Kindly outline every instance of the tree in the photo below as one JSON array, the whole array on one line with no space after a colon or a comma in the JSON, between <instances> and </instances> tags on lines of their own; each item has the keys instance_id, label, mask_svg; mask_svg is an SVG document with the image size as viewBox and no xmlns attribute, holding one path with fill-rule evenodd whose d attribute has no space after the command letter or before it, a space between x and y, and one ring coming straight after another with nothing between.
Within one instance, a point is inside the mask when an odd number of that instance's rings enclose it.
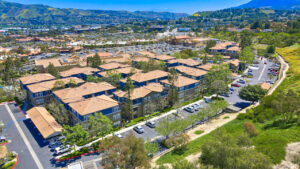
<instances>
[{"instance_id":1,"label":"tree","mask_svg":"<svg viewBox=\"0 0 300 169\"><path fill-rule=\"evenodd\" d=\"M85 81L90 82L98 83L103 81L102 78L91 75L88 75L87 78L88 79Z\"/></svg>"},{"instance_id":2,"label":"tree","mask_svg":"<svg viewBox=\"0 0 300 169\"><path fill-rule=\"evenodd\" d=\"M269 45L267 48L267 53L270 54L274 54L275 52L276 47L273 45Z\"/></svg>"},{"instance_id":3,"label":"tree","mask_svg":"<svg viewBox=\"0 0 300 169\"><path fill-rule=\"evenodd\" d=\"M254 169L262 169L260 168L268 169L272 169L272 164L270 159L265 155L256 151L255 149L250 148L252 145L250 140L248 136L243 135L237 136L233 136L227 133L222 130L218 130L214 135L214 139L207 142L202 146L202 153L200 157L201 162L206 165L211 165L215 168L228 169L232 168L247 169L249 168Z\"/></svg>"},{"instance_id":4,"label":"tree","mask_svg":"<svg viewBox=\"0 0 300 169\"><path fill-rule=\"evenodd\" d=\"M240 61L244 62L246 64L250 64L254 61L255 57L255 55L254 55L250 46L246 46L248 47L244 47L242 50L240 58Z\"/></svg>"},{"instance_id":5,"label":"tree","mask_svg":"<svg viewBox=\"0 0 300 169\"><path fill-rule=\"evenodd\" d=\"M224 60L223 56L221 54L218 54L214 55L214 59L213 57L214 61L213 59L214 63L218 63L219 64L223 62Z\"/></svg>"},{"instance_id":6,"label":"tree","mask_svg":"<svg viewBox=\"0 0 300 169\"><path fill-rule=\"evenodd\" d=\"M154 142L151 142L149 141L145 143L145 149L147 153L148 156L153 156L154 154L155 153L159 151L159 147L158 143Z\"/></svg>"},{"instance_id":7,"label":"tree","mask_svg":"<svg viewBox=\"0 0 300 169\"><path fill-rule=\"evenodd\" d=\"M46 108L55 119L58 123L63 125L66 124L70 124L71 122L71 115L65 108L63 104L58 104L53 100L51 100L46 106Z\"/></svg>"},{"instance_id":8,"label":"tree","mask_svg":"<svg viewBox=\"0 0 300 169\"><path fill-rule=\"evenodd\" d=\"M113 147L112 147L108 150L104 154L102 161L102 163L106 169L125 168L131 169L140 168L150 168L149 160L146 151L144 143L144 140L141 138L136 138L132 132L131 132L123 139L121 140L119 144Z\"/></svg>"},{"instance_id":9,"label":"tree","mask_svg":"<svg viewBox=\"0 0 300 169\"><path fill-rule=\"evenodd\" d=\"M126 99L127 97L124 107L124 109L125 115L128 117L126 118L132 120L134 118L133 105L131 98L134 88L133 82L132 81L130 77L128 75L126 83L124 87L124 88L126 92Z\"/></svg>"},{"instance_id":10,"label":"tree","mask_svg":"<svg viewBox=\"0 0 300 169\"><path fill-rule=\"evenodd\" d=\"M166 138L165 144L169 147L175 147L175 149L179 150L183 149L185 145L189 142L190 139L189 135L185 134L186 133L181 133L183 134L173 136L167 139Z\"/></svg>"},{"instance_id":11,"label":"tree","mask_svg":"<svg viewBox=\"0 0 300 169\"><path fill-rule=\"evenodd\" d=\"M56 80L54 84L53 89L56 89L54 90L65 88L65 84L64 81L60 80Z\"/></svg>"},{"instance_id":12,"label":"tree","mask_svg":"<svg viewBox=\"0 0 300 169\"><path fill-rule=\"evenodd\" d=\"M229 77L230 77L232 72L231 71L229 68L229 66L225 64L221 65L216 65L211 68L208 72L206 76L206 80L207 86L211 86L211 83L217 80L222 80L226 83L229 82Z\"/></svg>"},{"instance_id":13,"label":"tree","mask_svg":"<svg viewBox=\"0 0 300 169\"><path fill-rule=\"evenodd\" d=\"M57 69L54 67L53 63L49 63L48 67L47 68L48 73L49 73L55 77L58 78L59 77L59 73Z\"/></svg>"},{"instance_id":14,"label":"tree","mask_svg":"<svg viewBox=\"0 0 300 169\"><path fill-rule=\"evenodd\" d=\"M88 122L88 126L89 132L91 136L102 136L102 137L109 133L112 130L113 126L112 121L106 116L105 116L101 113L95 113L94 116L90 116Z\"/></svg>"},{"instance_id":15,"label":"tree","mask_svg":"<svg viewBox=\"0 0 300 169\"><path fill-rule=\"evenodd\" d=\"M206 53L209 53L209 50L210 48L215 46L216 45L216 41L212 40L211 40L207 42L205 49Z\"/></svg>"},{"instance_id":16,"label":"tree","mask_svg":"<svg viewBox=\"0 0 300 169\"><path fill-rule=\"evenodd\" d=\"M251 46L252 42L252 34L248 31L242 31L240 37L241 35L241 42L240 44L242 49L243 49L248 46Z\"/></svg>"},{"instance_id":17,"label":"tree","mask_svg":"<svg viewBox=\"0 0 300 169\"><path fill-rule=\"evenodd\" d=\"M121 75L118 71L114 70L110 70L106 72L106 77L109 82L110 83L115 86L118 87L119 87L119 82L121 78Z\"/></svg>"},{"instance_id":18,"label":"tree","mask_svg":"<svg viewBox=\"0 0 300 169\"><path fill-rule=\"evenodd\" d=\"M287 92L283 91L278 94L276 99L273 101L272 102L272 106L274 111L281 115L282 118L284 123L288 123L291 122L294 117L297 116L299 117L300 104L299 95L294 89L289 89Z\"/></svg>"},{"instance_id":19,"label":"tree","mask_svg":"<svg viewBox=\"0 0 300 169\"><path fill-rule=\"evenodd\" d=\"M160 135L164 136L168 139L170 135L174 132L174 123L168 118L163 118L163 119L159 121L158 125L155 127L155 131L159 133Z\"/></svg>"},{"instance_id":20,"label":"tree","mask_svg":"<svg viewBox=\"0 0 300 169\"><path fill-rule=\"evenodd\" d=\"M198 168L196 163L192 163L186 160L181 160L179 161L178 161L172 165L172 168L175 169L198 169L199 167Z\"/></svg>"},{"instance_id":21,"label":"tree","mask_svg":"<svg viewBox=\"0 0 300 169\"><path fill-rule=\"evenodd\" d=\"M169 72L170 72L168 76L168 80L170 84L170 86L168 94L169 106L173 106L178 100L179 99L178 95L178 91L176 86L175 85L176 81L177 83L178 78L178 74L176 70L174 69L176 68L171 68Z\"/></svg>"},{"instance_id":22,"label":"tree","mask_svg":"<svg viewBox=\"0 0 300 169\"><path fill-rule=\"evenodd\" d=\"M243 87L239 92L239 97L244 100L249 101L253 102L252 103L256 102L260 99L266 94L266 90L262 89L259 85L250 85Z\"/></svg>"},{"instance_id":23,"label":"tree","mask_svg":"<svg viewBox=\"0 0 300 169\"><path fill-rule=\"evenodd\" d=\"M216 80L211 84L210 88L212 91L212 92L217 94L217 98L219 94L220 96L220 94L228 92L229 89L227 84L222 80Z\"/></svg>"},{"instance_id":24,"label":"tree","mask_svg":"<svg viewBox=\"0 0 300 169\"><path fill-rule=\"evenodd\" d=\"M63 139L64 144L68 144L73 145L79 144L87 141L89 137L89 133L86 131L84 129L80 124L77 124L73 127L68 126L70 125L64 125L63 128L62 135L66 136L65 137L64 141Z\"/></svg>"},{"instance_id":25,"label":"tree","mask_svg":"<svg viewBox=\"0 0 300 169\"><path fill-rule=\"evenodd\" d=\"M72 78L71 77L68 83L69 87L76 87L77 85L76 81Z\"/></svg>"}]
</instances>

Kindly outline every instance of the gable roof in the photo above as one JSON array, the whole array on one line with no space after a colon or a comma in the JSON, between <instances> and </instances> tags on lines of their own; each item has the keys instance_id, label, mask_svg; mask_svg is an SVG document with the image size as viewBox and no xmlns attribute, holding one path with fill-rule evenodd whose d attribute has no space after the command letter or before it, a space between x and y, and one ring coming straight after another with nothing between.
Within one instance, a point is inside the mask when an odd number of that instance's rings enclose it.
<instances>
[{"instance_id":1,"label":"gable roof","mask_svg":"<svg viewBox=\"0 0 300 169\"><path fill-rule=\"evenodd\" d=\"M99 95L101 96L94 97L80 101L71 103L68 105L79 114L82 116L87 115L92 113L97 112L110 108L118 106L118 102L105 95Z\"/></svg>"},{"instance_id":2,"label":"gable roof","mask_svg":"<svg viewBox=\"0 0 300 169\"><path fill-rule=\"evenodd\" d=\"M44 81L51 80L55 79L55 77L48 73L42 73L38 74L30 75L22 77L19 79L22 83L24 85L29 84L36 83Z\"/></svg>"},{"instance_id":3,"label":"gable roof","mask_svg":"<svg viewBox=\"0 0 300 169\"><path fill-rule=\"evenodd\" d=\"M175 60L169 60L168 63L179 63L184 64L190 66L197 66L201 64L201 63L198 62L192 59L177 59Z\"/></svg>"},{"instance_id":4,"label":"gable roof","mask_svg":"<svg viewBox=\"0 0 300 169\"><path fill-rule=\"evenodd\" d=\"M199 66L197 68L207 71L209 71L212 67L216 65L217 64L207 64Z\"/></svg>"},{"instance_id":5,"label":"gable roof","mask_svg":"<svg viewBox=\"0 0 300 169\"><path fill-rule=\"evenodd\" d=\"M198 80L193 79L186 77L182 76L178 76L178 78L175 82L174 85L177 87L182 87L186 86L199 82ZM161 82L166 84L171 85L171 84L168 80L167 78L166 80L162 80Z\"/></svg>"},{"instance_id":6,"label":"gable roof","mask_svg":"<svg viewBox=\"0 0 300 169\"><path fill-rule=\"evenodd\" d=\"M142 70L134 68L135 67L124 67L126 68L113 69L118 73L127 74L131 73L131 70L134 70L136 74L137 73L143 72L142 71ZM102 76L102 77L106 77L107 72L99 72L98 74Z\"/></svg>"},{"instance_id":7,"label":"gable roof","mask_svg":"<svg viewBox=\"0 0 300 169\"><path fill-rule=\"evenodd\" d=\"M74 67L74 68L61 72L60 71L60 76L65 77L66 77L78 74L83 74L90 75L94 73L92 72L96 72L100 71L99 69L88 67L84 67L80 68L78 67Z\"/></svg>"},{"instance_id":8,"label":"gable roof","mask_svg":"<svg viewBox=\"0 0 300 169\"><path fill-rule=\"evenodd\" d=\"M44 138L46 139L52 136L54 136L54 134L57 134L61 132L63 128L62 127L61 125L57 123L53 116L43 107L33 107L33 108L27 111L28 116L30 117L32 121L43 137Z\"/></svg>"},{"instance_id":9,"label":"gable roof","mask_svg":"<svg viewBox=\"0 0 300 169\"><path fill-rule=\"evenodd\" d=\"M207 71L202 70L198 69L185 66L176 66L175 69L182 73L196 77L205 75L206 73L207 75Z\"/></svg>"},{"instance_id":10,"label":"gable roof","mask_svg":"<svg viewBox=\"0 0 300 169\"><path fill-rule=\"evenodd\" d=\"M101 92L109 90L116 89L115 87L110 84L106 82L95 83L91 82L88 82L76 88L68 88L60 90L55 91L54 94L58 97L65 103L69 103L77 101L84 99L83 96Z\"/></svg>"},{"instance_id":11,"label":"gable roof","mask_svg":"<svg viewBox=\"0 0 300 169\"><path fill-rule=\"evenodd\" d=\"M105 64L99 66L99 68L101 68L105 70L118 69L119 68L130 67L130 65L126 65L113 62Z\"/></svg>"},{"instance_id":12,"label":"gable roof","mask_svg":"<svg viewBox=\"0 0 300 169\"><path fill-rule=\"evenodd\" d=\"M54 66L54 67L58 67L62 66L60 59L56 58L52 58L50 59L43 59L35 60L35 64L38 66L42 66L43 68L47 68L51 62Z\"/></svg>"},{"instance_id":13,"label":"gable roof","mask_svg":"<svg viewBox=\"0 0 300 169\"><path fill-rule=\"evenodd\" d=\"M55 82L60 80L64 82L64 84L70 83L69 82L72 78L78 85L78 83L82 83L85 82L81 79L74 77L71 78L67 78L55 80L48 81L34 84L30 85L27 86L29 90L33 93L41 92L46 91L52 90L54 87Z\"/></svg>"},{"instance_id":14,"label":"gable roof","mask_svg":"<svg viewBox=\"0 0 300 169\"><path fill-rule=\"evenodd\" d=\"M159 93L163 91L164 89L164 88L161 84L157 83L150 83L150 84L138 88L134 88L132 93L131 96L131 100L134 100L139 98L143 98L152 92L157 92ZM127 99L126 92L124 91L120 91L122 90L114 92L115 95L119 97L126 97Z\"/></svg>"},{"instance_id":15,"label":"gable roof","mask_svg":"<svg viewBox=\"0 0 300 169\"><path fill-rule=\"evenodd\" d=\"M131 79L134 81L138 82L142 82L151 80L160 78L168 76L168 73L164 71L158 70L154 70L146 73L137 73L131 76Z\"/></svg>"}]
</instances>

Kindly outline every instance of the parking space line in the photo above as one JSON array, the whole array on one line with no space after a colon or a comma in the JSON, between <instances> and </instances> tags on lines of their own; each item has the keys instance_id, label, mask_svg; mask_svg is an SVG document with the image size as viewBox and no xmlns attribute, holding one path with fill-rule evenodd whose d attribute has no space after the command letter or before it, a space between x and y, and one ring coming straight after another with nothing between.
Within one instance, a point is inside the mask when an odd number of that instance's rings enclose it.
<instances>
[{"instance_id":1,"label":"parking space line","mask_svg":"<svg viewBox=\"0 0 300 169\"><path fill-rule=\"evenodd\" d=\"M28 149L34 160L34 161L39 169L43 169L43 167L39 159L36 154L27 138L24 133L16 119L13 114L11 110L6 103L5 106L7 110L8 111L10 116L14 122L15 125L19 133L26 145Z\"/></svg>"},{"instance_id":2,"label":"parking space line","mask_svg":"<svg viewBox=\"0 0 300 169\"><path fill-rule=\"evenodd\" d=\"M258 79L258 81L260 81L262 77L262 76L264 73L265 69L267 65L264 65L263 69Z\"/></svg>"}]
</instances>

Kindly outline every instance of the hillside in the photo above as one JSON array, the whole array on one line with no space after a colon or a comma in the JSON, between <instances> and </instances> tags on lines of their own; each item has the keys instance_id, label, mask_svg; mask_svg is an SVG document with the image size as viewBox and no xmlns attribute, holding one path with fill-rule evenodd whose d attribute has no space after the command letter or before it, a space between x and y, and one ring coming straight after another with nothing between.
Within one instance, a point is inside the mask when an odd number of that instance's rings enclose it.
<instances>
[{"instance_id":1,"label":"hillside","mask_svg":"<svg viewBox=\"0 0 300 169\"><path fill-rule=\"evenodd\" d=\"M251 0L251 1L247 3L237 7L238 8L263 8L280 9L300 9L300 0Z\"/></svg>"},{"instance_id":2,"label":"hillside","mask_svg":"<svg viewBox=\"0 0 300 169\"><path fill-rule=\"evenodd\" d=\"M142 20L155 20L159 19L164 20L176 19L188 16L187 14L179 13L162 12L142 11L131 12L127 11L98 10L85 10L65 8L54 8L49 6L43 5L26 5L22 4L3 1L0 1L0 24L25 25L33 25L56 24L94 24L117 23L122 23L131 21Z\"/></svg>"}]
</instances>

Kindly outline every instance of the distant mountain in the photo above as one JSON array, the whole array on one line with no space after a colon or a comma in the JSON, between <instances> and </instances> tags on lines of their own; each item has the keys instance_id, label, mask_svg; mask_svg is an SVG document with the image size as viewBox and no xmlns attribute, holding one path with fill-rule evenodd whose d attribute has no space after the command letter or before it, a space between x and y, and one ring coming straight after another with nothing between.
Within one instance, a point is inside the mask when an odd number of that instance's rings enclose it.
<instances>
[{"instance_id":1,"label":"distant mountain","mask_svg":"<svg viewBox=\"0 0 300 169\"><path fill-rule=\"evenodd\" d=\"M26 5L22 4L3 1L0 0L0 24L25 25L34 25L57 24L66 24L70 25L79 24L93 24L116 23L121 23L133 21L148 20L168 20L177 19L188 16L187 14L181 13L160 12L144 11L138 11L134 12L124 11L102 10L85 10L66 8L54 8L49 6L43 5Z\"/></svg>"},{"instance_id":2,"label":"distant mountain","mask_svg":"<svg viewBox=\"0 0 300 169\"><path fill-rule=\"evenodd\" d=\"M247 3L237 7L238 8L263 8L280 9L300 9L300 0L251 0L251 1Z\"/></svg>"}]
</instances>

